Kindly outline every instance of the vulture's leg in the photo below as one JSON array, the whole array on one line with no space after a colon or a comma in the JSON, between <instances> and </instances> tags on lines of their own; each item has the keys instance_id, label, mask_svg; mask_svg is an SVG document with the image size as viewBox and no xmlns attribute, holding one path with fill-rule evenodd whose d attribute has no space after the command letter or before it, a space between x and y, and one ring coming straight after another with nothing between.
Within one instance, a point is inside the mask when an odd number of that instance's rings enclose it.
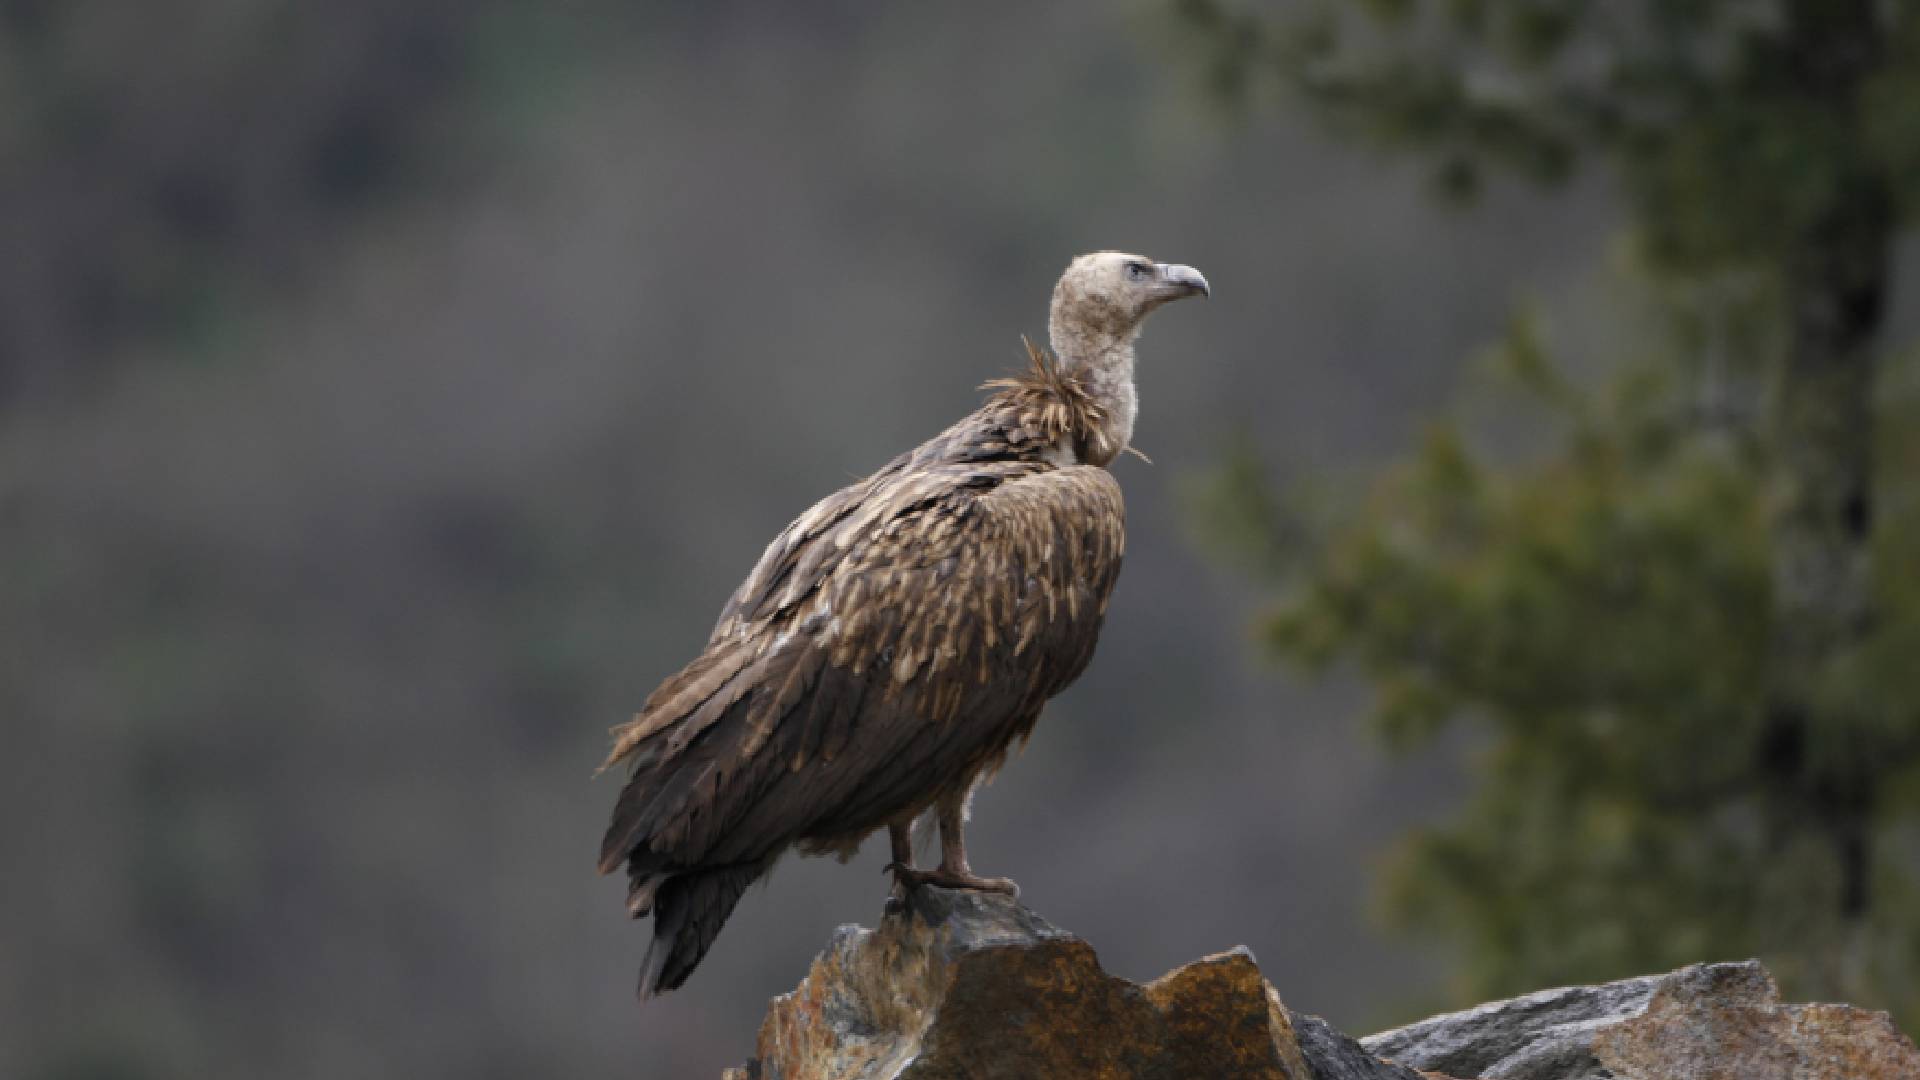
<instances>
[{"instance_id":1,"label":"vulture's leg","mask_svg":"<svg viewBox=\"0 0 1920 1080\"><path fill-rule=\"evenodd\" d=\"M980 878L971 871L965 851L964 828L967 806L972 794L970 790L943 798L938 807L938 821L942 845L942 862L935 872L933 883L952 888L961 888L1004 893L1011 896L1018 896L1018 886L1009 878Z\"/></svg>"},{"instance_id":2,"label":"vulture's leg","mask_svg":"<svg viewBox=\"0 0 1920 1080\"><path fill-rule=\"evenodd\" d=\"M888 827L892 864L904 868L911 869L913 864L913 855L911 837L912 818L908 818L891 822Z\"/></svg>"},{"instance_id":3,"label":"vulture's leg","mask_svg":"<svg viewBox=\"0 0 1920 1080\"><path fill-rule=\"evenodd\" d=\"M1018 886L1007 878L981 878L971 871L965 851L963 831L966 805L970 792L963 791L943 798L937 805L937 819L941 836L942 863L934 870L916 870L909 866L895 868L896 880L903 880L911 887L927 884L948 888L996 892L1017 897Z\"/></svg>"},{"instance_id":4,"label":"vulture's leg","mask_svg":"<svg viewBox=\"0 0 1920 1080\"><path fill-rule=\"evenodd\" d=\"M915 884L912 876L919 872L914 869L911 833L913 818L909 817L888 823L888 831L892 860L882 871L894 874L894 882L886 905L888 910L894 910L904 903L905 895Z\"/></svg>"}]
</instances>

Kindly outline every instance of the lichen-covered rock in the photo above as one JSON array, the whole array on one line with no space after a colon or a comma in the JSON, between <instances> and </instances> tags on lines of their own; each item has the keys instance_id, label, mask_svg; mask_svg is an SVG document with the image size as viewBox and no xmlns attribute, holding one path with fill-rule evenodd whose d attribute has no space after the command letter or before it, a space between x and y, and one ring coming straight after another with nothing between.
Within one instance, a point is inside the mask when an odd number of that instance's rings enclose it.
<instances>
[{"instance_id":1,"label":"lichen-covered rock","mask_svg":"<svg viewBox=\"0 0 1920 1080\"><path fill-rule=\"evenodd\" d=\"M1143 986L1103 973L1091 948L1008 898L923 887L905 910L888 915L875 931L843 926L796 991L775 1000L760 1033L754 1059L727 1075L732 1080L988 1080L1003 1078L1143 1080L1231 1077L1249 1080L1418 1080L1410 1070L1384 1064L1317 1019L1287 1011L1244 948L1204 958Z\"/></svg>"},{"instance_id":2,"label":"lichen-covered rock","mask_svg":"<svg viewBox=\"0 0 1920 1080\"><path fill-rule=\"evenodd\" d=\"M1548 990L1433 1018L1361 1040L1368 1051L1417 1069L1487 1080L1913 1080L1920 1077L1920 1050L1893 1026L1888 1015L1844 1005L1782 1005L1774 979L1757 961L1694 965L1666 975L1642 977L1601 985Z\"/></svg>"}]
</instances>

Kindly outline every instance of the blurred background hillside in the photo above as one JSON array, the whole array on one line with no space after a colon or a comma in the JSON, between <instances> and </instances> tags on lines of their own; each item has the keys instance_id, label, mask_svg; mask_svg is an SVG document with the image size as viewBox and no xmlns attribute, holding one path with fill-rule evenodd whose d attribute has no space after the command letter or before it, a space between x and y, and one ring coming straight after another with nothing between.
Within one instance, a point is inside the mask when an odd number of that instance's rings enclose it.
<instances>
[{"instance_id":1,"label":"blurred background hillside","mask_svg":"<svg viewBox=\"0 0 1920 1080\"><path fill-rule=\"evenodd\" d=\"M1310 681L1268 667L1252 633L1291 586L1208 553L1225 529L1206 508L1250 470L1340 501L1410 452L1522 298L1551 318L1580 372L1663 322L1622 300L1611 247L1626 210L1606 172L1576 172L1550 193L1492 176L1470 214L1438 207L1426 164L1340 140L1281 94L1222 94L1205 27L1159 3L976 4L961 12L870 5L365 2L0 2L0 506L9 558L0 586L0 705L14 748L0 758L0 1077L708 1076L745 1056L767 998L790 988L836 924L877 919L886 888L877 847L848 867L792 859L747 898L690 986L641 1010L630 994L646 936L591 865L615 781L590 779L607 732L700 646L726 594L791 515L972 408L977 384L1022 362L1019 335L1043 332L1048 288L1074 252L1116 246L1202 267L1217 298L1160 315L1142 343L1140 460L1115 466L1129 499L1129 557L1095 664L975 807L976 868L1017 878L1034 908L1095 943L1111 970L1139 979L1230 944L1248 944L1291 1004L1361 1031L1453 1002L1473 936L1390 937L1370 915L1376 874L1401 836L1467 805L1477 732L1458 729L1395 758L1356 720L1373 697L1348 668Z\"/></svg>"}]
</instances>

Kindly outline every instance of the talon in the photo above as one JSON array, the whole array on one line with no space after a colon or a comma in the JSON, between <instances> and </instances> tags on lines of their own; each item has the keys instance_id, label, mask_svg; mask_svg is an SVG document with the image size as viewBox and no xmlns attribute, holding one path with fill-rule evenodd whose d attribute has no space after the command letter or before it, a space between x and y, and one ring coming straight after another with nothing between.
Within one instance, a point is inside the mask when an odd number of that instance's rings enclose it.
<instances>
[{"instance_id":1,"label":"talon","mask_svg":"<svg viewBox=\"0 0 1920 1080\"><path fill-rule=\"evenodd\" d=\"M899 915L907 909L907 899L914 887L911 877L914 869L907 863L896 859L883 867L883 874L891 874L892 880L882 912L887 915Z\"/></svg>"},{"instance_id":2,"label":"talon","mask_svg":"<svg viewBox=\"0 0 1920 1080\"><path fill-rule=\"evenodd\" d=\"M969 871L957 871L942 867L929 870L921 870L910 867L900 867L895 871L896 881L910 889L931 885L947 889L988 892L1017 897L1019 893L1019 886L1009 878L979 878Z\"/></svg>"},{"instance_id":3,"label":"talon","mask_svg":"<svg viewBox=\"0 0 1920 1080\"><path fill-rule=\"evenodd\" d=\"M1020 892L1018 884L1008 878L996 878L986 879L974 878L970 883L960 886L980 891L997 893L1006 895L1012 898L1017 898Z\"/></svg>"}]
</instances>

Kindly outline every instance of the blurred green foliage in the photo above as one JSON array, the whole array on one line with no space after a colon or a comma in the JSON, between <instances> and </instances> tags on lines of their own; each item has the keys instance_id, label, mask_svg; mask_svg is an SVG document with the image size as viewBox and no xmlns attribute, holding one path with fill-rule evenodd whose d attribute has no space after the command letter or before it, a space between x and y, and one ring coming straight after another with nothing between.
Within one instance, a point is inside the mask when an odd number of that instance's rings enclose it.
<instances>
[{"instance_id":1,"label":"blurred green foliage","mask_svg":"<svg viewBox=\"0 0 1920 1080\"><path fill-rule=\"evenodd\" d=\"M1761 2L1750 0L1348 0L1316 0L1280 20L1219 0L1174 0L1200 41L1209 84L1229 103L1280 84L1348 135L1427 157L1437 188L1451 195L1470 196L1493 170L1544 182L1564 181L1582 159L1603 159L1612 167L1648 250L1668 264L1696 269L1782 255L1785 245L1829 210L1833 198L1866 171L1897 178L1897 197L1907 205L1920 195L1920 21L1908 0L1878 6L1864 0ZM1851 62L1868 66L1853 93L1857 124L1840 124L1809 89ZM1814 46L1814 38L1857 16L1874 21L1870 57L1835 56Z\"/></svg>"},{"instance_id":2,"label":"blurred green foliage","mask_svg":"<svg viewBox=\"0 0 1920 1080\"><path fill-rule=\"evenodd\" d=\"M1920 787L1920 511L1919 401L1881 359L1893 243L1920 192L1920 12L1910 3L1510 0L1321 4L1280 17L1184 0L1208 79L1230 102L1286 88L1342 129L1430 161L1443 194L1471 197L1490 168L1552 184L1587 159L1610 167L1629 218L1635 281L1657 317L1656 341L1614 361L1597 387L1567 374L1536 316L1520 316L1490 355L1503 415L1548 421L1544 449L1497 453L1458 420L1435 425L1418 449L1341 508L1291 514L1244 447L1200 499L1209 532L1243 561L1270 571L1282 598L1260 628L1267 646L1312 671L1351 663L1376 690L1375 724L1396 747L1421 746L1461 719L1486 732L1474 796L1456 820L1412 835L1385 873L1383 903L1392 920L1464 946L1458 993L1467 1000L1759 952L1797 993L1872 1002L1920 1025L1920 910L1914 853Z\"/></svg>"},{"instance_id":3,"label":"blurred green foliage","mask_svg":"<svg viewBox=\"0 0 1920 1080\"><path fill-rule=\"evenodd\" d=\"M1897 1007L1913 1022L1920 939L1911 862L1896 856L1920 809L1920 772L1913 755L1920 674L1907 659L1920 651L1920 550L1901 540L1920 528L1920 503L1908 479L1920 469L1920 442L1911 423L1886 425L1884 480L1894 507L1878 537L1879 622L1843 691L1870 705L1887 781L1875 906L1863 925L1834 919L1840 879L1831 848L1810 828L1780 839L1763 827L1766 674L1771 620L1764 498L1750 433L1702 417L1684 359L1664 356L1636 363L1596 390L1576 388L1546 356L1535 321L1522 318L1499 346L1476 398L1549 414L1558 430L1549 448L1517 466L1477 446L1460 419L1434 424L1411 457L1366 483L1357 505L1292 513L1278 508L1263 557L1283 595L1261 624L1264 644L1309 672L1351 663L1377 690L1372 722L1396 749L1424 747L1454 720L1469 717L1488 732L1475 796L1457 820L1410 836L1386 870L1382 901L1393 922L1467 944L1458 992L1464 1000L1761 952L1788 981ZM1276 489L1244 447L1214 478L1200 506L1210 535L1241 553L1261 551L1246 528L1244 506L1274 506ZM1811 754L1846 754L1858 732L1816 725ZM1885 404L1891 415L1920 417L1911 394Z\"/></svg>"}]
</instances>

